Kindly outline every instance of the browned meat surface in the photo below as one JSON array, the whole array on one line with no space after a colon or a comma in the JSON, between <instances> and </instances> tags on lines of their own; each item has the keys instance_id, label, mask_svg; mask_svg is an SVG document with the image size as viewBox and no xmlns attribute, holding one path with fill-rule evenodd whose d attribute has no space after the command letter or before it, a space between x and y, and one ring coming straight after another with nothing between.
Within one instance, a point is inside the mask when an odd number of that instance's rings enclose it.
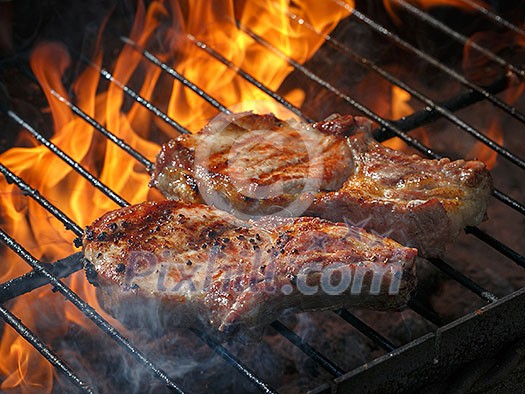
<instances>
[{"instance_id":1,"label":"browned meat surface","mask_svg":"<svg viewBox=\"0 0 525 394\"><path fill-rule=\"evenodd\" d=\"M127 325L140 327L201 326L229 332L239 327L255 328L270 322L286 309L308 310L334 308L353 305L382 309L397 308L405 304L415 286L415 261L417 250L404 247L392 240L378 237L361 229L316 218L297 218L257 224L241 220L225 212L206 205L165 201L156 203L149 202L109 212L89 226L83 240L88 276L91 282L99 286L99 298L107 310Z\"/></svg>"},{"instance_id":2,"label":"browned meat surface","mask_svg":"<svg viewBox=\"0 0 525 394\"><path fill-rule=\"evenodd\" d=\"M243 218L280 212L284 209L295 217L303 212L319 190L338 191L353 170L352 154L344 138L336 133L325 133L304 124L297 124L293 127L271 115L255 115L248 112L216 119L195 135L182 135L164 145L158 157L151 185L156 186L168 199L178 199L189 202L204 202L234 213L239 217Z\"/></svg>"},{"instance_id":3,"label":"browned meat surface","mask_svg":"<svg viewBox=\"0 0 525 394\"><path fill-rule=\"evenodd\" d=\"M270 115L258 115L243 113L213 122L195 135L183 135L163 146L158 158L151 184L159 189L167 198L211 204L241 217L276 213L287 216L312 215L336 221L345 221L392 238L405 245L417 248L422 256L436 256L442 253L446 244L454 240L463 227L478 225L484 218L492 186L490 174L481 161L430 160L390 149L373 140L370 133L370 122L365 119L348 116L340 116L312 125L297 123L288 124Z\"/></svg>"}]
</instances>

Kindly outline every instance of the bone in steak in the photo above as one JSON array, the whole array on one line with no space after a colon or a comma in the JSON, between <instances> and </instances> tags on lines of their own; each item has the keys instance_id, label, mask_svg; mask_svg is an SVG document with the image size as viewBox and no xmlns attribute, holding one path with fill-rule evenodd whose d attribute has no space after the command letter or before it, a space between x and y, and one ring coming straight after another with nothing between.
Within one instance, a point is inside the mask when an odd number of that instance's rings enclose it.
<instances>
[{"instance_id":1,"label":"bone in steak","mask_svg":"<svg viewBox=\"0 0 525 394\"><path fill-rule=\"evenodd\" d=\"M454 240L465 226L475 226L483 220L492 188L491 177L483 162L458 160L452 162L448 159L430 160L387 148L373 139L370 132L372 123L364 118L349 116L334 116L329 120L313 124L285 122L272 115L257 115L250 112L221 117L211 122L196 134L180 136L164 145L159 153L151 184L159 189L167 198L210 204L241 217L274 214L293 216L304 215L317 216L335 221L346 221L391 238L405 245L417 248L422 256L437 256L443 253L446 244Z\"/></svg>"},{"instance_id":2,"label":"bone in steak","mask_svg":"<svg viewBox=\"0 0 525 394\"><path fill-rule=\"evenodd\" d=\"M257 224L239 219L228 213L209 206L172 201L142 203L107 213L88 227L83 239L84 256L89 262L87 266L88 279L99 288L99 297L105 309L128 326L153 328L159 322L162 327L181 326L206 327L229 333L240 327L255 328L271 322L285 309L312 310L354 305L380 309L398 308L406 303L415 285L415 261L417 250L401 246L394 241L376 236L361 229L317 218L294 218Z\"/></svg>"}]
</instances>

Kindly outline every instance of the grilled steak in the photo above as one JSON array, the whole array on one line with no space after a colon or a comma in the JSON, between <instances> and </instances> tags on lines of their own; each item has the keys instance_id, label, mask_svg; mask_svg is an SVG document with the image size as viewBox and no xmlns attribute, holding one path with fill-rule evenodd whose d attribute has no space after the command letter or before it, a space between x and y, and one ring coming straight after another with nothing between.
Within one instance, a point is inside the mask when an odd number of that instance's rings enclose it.
<instances>
[{"instance_id":1,"label":"grilled steak","mask_svg":"<svg viewBox=\"0 0 525 394\"><path fill-rule=\"evenodd\" d=\"M287 216L309 215L356 224L376 233L390 237L407 246L417 248L422 256L437 256L443 253L445 245L455 239L463 227L477 225L483 220L492 188L491 177L484 164L478 161L430 160L387 148L374 140L370 134L371 122L363 118L348 116L336 116L329 120L311 125L300 123L286 123L273 116L243 113L213 121L197 134L182 135L163 146L158 156L151 184L159 189L167 198L211 204L241 217L276 213Z\"/></svg>"},{"instance_id":2,"label":"grilled steak","mask_svg":"<svg viewBox=\"0 0 525 394\"><path fill-rule=\"evenodd\" d=\"M340 189L353 170L352 152L344 139L336 134L323 133L305 124L297 124L293 127L271 115L255 115L248 112L219 118L209 124L197 135L185 135L170 141L162 147L151 183L170 199L178 199L189 202L207 203L232 212L242 218L278 213L285 209L294 216L303 212L319 190L335 191Z\"/></svg>"},{"instance_id":3,"label":"grilled steak","mask_svg":"<svg viewBox=\"0 0 525 394\"><path fill-rule=\"evenodd\" d=\"M83 241L89 280L100 288L99 297L105 309L128 326L153 327L159 322L162 327L178 326L209 327L228 333L239 327L255 328L272 321L284 310L290 308L305 310L335 308L345 305L356 305L380 309L398 308L405 304L415 286L415 261L417 250L401 246L394 241L376 236L361 229L316 218L295 218L256 224L243 220L210 206L173 201L143 203L107 213L87 228Z\"/></svg>"}]
</instances>

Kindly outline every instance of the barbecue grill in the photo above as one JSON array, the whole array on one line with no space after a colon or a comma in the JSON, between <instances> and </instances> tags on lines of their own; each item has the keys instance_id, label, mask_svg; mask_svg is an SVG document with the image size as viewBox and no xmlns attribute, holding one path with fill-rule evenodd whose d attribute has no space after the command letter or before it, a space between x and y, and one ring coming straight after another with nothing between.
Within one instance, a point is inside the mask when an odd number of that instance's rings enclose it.
<instances>
[{"instance_id":1,"label":"barbecue grill","mask_svg":"<svg viewBox=\"0 0 525 394\"><path fill-rule=\"evenodd\" d=\"M229 21L246 36L293 68L292 77L284 83L291 88L298 80L332 97L339 107L368 117L378 125L373 135L381 142L398 137L409 148L431 158L443 157L413 133L425 125L448 125L459 139L471 137L497 154L500 161L507 161L505 168L518 173L525 168L525 161L517 154L462 117L470 108L489 103L510 122L525 123L525 113L502 97L502 93L523 83L525 71L518 62L511 61L489 48L470 40L464 32L446 23L439 12L431 12L404 0L391 1L397 14L393 17L374 12L375 6L362 5L355 10L343 0L330 0L351 15L331 33L322 32L291 10L282 11L290 21L320 37L324 44L321 50L336 54L349 63L357 64L369 73L408 93L421 109L396 120L389 120L327 76L316 71L315 57L310 63L298 62L240 20ZM381 333L357 311L341 309L330 315L351 325L363 335L363 340L371 341L383 354L349 370L342 367L283 320L272 322L272 328L332 377L310 389L312 393L353 392L415 392L425 389L431 392L500 392L518 391L524 386L520 363L525 356L525 307L525 287L499 296L476 281L461 267L451 263L446 257L429 259L427 263L478 298L461 317L452 319L435 310L421 295L425 289L420 289L408 306L420 319L433 328L430 332L399 345ZM80 392L98 392L91 379L75 369L9 310L10 301L42 286L51 291L60 293L133 359L136 367L144 368L165 387L179 393L189 392L180 376L171 376L155 357L131 341L86 301L61 280L82 269L85 263L80 252L51 263L38 260L23 246L23 242L0 227L0 240L32 268L30 272L0 284L0 312L3 319L51 363L62 377ZM413 83L351 45L346 34L349 23L378 37L389 47L397 48L460 86L452 95L442 96L439 91L430 94ZM492 66L503 70L488 84L474 82L436 52L404 36L389 18L407 18L426 30L479 54ZM6 94L2 93L0 109L11 124L23 129L118 206L129 205L128 201L103 182L93 171L53 143L47 134L20 113ZM318 120L324 114L311 110L318 102L307 102L300 108L285 97L285 89L273 90L195 33L184 36L188 44L194 46L267 95L295 115L308 121ZM121 82L106 68L79 53L72 52L81 66L95 70L107 84L122 90L128 99L141 105L159 121L179 133L190 133L186 127L152 99L146 98L129 84ZM143 61L159 68L165 77L174 79L199 96L220 113L231 113L229 106L215 97L216 93L201 88L154 51L128 37L123 37L120 44L140 55ZM198 337L256 391L268 393L279 392L260 371L247 365L235 351L209 334L193 329L189 334ZM88 124L104 138L115 144L147 171L154 165L150 159L62 93L44 86L43 91ZM84 223L76 223L57 206L8 167L0 163L0 171L7 182L15 184L26 199L32 199L78 237L82 237ZM493 249L504 265L509 261L525 269L525 256L512 248L496 228L479 226L464 229L474 243ZM525 30L497 13L502 9L496 2L489 8L471 0L458 0L469 15L502 31L523 39ZM496 179L493 202L509 212L516 222L523 223L525 205L518 199L524 196L500 186ZM37 80L23 61L13 65L31 84ZM193 349L173 349L189 353ZM389 319L388 313L380 318Z\"/></svg>"}]
</instances>

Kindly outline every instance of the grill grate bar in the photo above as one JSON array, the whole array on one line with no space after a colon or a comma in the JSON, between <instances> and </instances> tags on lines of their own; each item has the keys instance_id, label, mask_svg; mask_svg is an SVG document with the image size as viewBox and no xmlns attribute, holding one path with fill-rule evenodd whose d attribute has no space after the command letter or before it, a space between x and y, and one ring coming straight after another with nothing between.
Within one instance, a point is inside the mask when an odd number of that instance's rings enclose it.
<instances>
[{"instance_id":1,"label":"grill grate bar","mask_svg":"<svg viewBox=\"0 0 525 394\"><path fill-rule=\"evenodd\" d=\"M440 115L432 108L425 108L425 110L419 111L393 122L397 127L406 132L425 125L438 119ZM474 104L485 99L482 95L472 89L468 89L444 102L437 103L437 106L440 106L450 111L454 112ZM507 86L509 82L508 77L503 77L492 84L484 88L492 94L497 94L504 90ZM396 136L391 130L377 129L373 131L375 139L381 142Z\"/></svg>"},{"instance_id":2,"label":"grill grate bar","mask_svg":"<svg viewBox=\"0 0 525 394\"><path fill-rule=\"evenodd\" d=\"M229 68L233 70L244 79L271 97L289 110L297 115L301 118L311 123L313 120L304 115L301 110L281 96L263 84L254 77L237 66L232 62L210 47L205 43L195 38L192 34L186 35L190 41Z\"/></svg>"},{"instance_id":3,"label":"grill grate bar","mask_svg":"<svg viewBox=\"0 0 525 394\"><path fill-rule=\"evenodd\" d=\"M308 28L316 34L323 37L327 43L354 61L377 73L394 85L399 87L409 93L420 101L424 103L433 110L473 136L473 137L482 142L501 155L521 168L525 170L525 161L517 156L476 129L459 118L446 108L437 104L427 96L397 78L368 59L358 54L337 40L326 34L321 33L313 26L293 13L287 12L289 18L299 24Z\"/></svg>"},{"instance_id":4,"label":"grill grate bar","mask_svg":"<svg viewBox=\"0 0 525 394\"><path fill-rule=\"evenodd\" d=\"M494 197L520 213L525 216L525 206L506 194L502 192L498 189L494 188L493 193Z\"/></svg>"},{"instance_id":5,"label":"grill grate bar","mask_svg":"<svg viewBox=\"0 0 525 394\"><path fill-rule=\"evenodd\" d=\"M465 86L481 94L485 98L506 112L525 124L525 114L519 111L514 107L506 103L497 97L491 94L485 89L469 81L459 73L443 64L435 58L420 50L387 29L383 26L372 20L342 0L332 0L347 11L351 12L352 16L356 18L380 34L384 36L399 46L431 64L441 71L445 73Z\"/></svg>"},{"instance_id":6,"label":"grill grate bar","mask_svg":"<svg viewBox=\"0 0 525 394\"><path fill-rule=\"evenodd\" d=\"M73 291L65 285L26 250L5 232L0 228L0 240L23 259L38 273L45 277L48 282L78 309L135 358L145 366L169 388L174 391L182 394L184 391L162 370L157 367L148 359L127 339L89 305Z\"/></svg>"},{"instance_id":7,"label":"grill grate bar","mask_svg":"<svg viewBox=\"0 0 525 394\"><path fill-rule=\"evenodd\" d=\"M416 139L410 137L399 128L392 123L384 119L368 108L340 91L335 87L289 57L264 39L245 27L238 22L239 28L258 42L291 64L296 69L318 84L344 100L356 109L368 116L382 127L391 131L405 142L426 155L435 159L439 159L443 157L436 153ZM494 189L494 196L512 208L525 215L525 207L521 204L497 189Z\"/></svg>"},{"instance_id":8,"label":"grill grate bar","mask_svg":"<svg viewBox=\"0 0 525 394\"><path fill-rule=\"evenodd\" d=\"M427 258L428 261L439 269L444 272L455 280L463 286L471 291L486 301L490 303L498 301L498 297L464 275L446 262L439 258Z\"/></svg>"},{"instance_id":9,"label":"grill grate bar","mask_svg":"<svg viewBox=\"0 0 525 394\"><path fill-rule=\"evenodd\" d=\"M190 131L181 125L157 107L134 91L134 90L114 78L111 73L103 68L101 69L94 65L92 67L97 67L101 75L109 81L113 83L125 92L125 93L154 114L161 119L170 126L176 129L179 133L186 134L190 134Z\"/></svg>"},{"instance_id":10,"label":"grill grate bar","mask_svg":"<svg viewBox=\"0 0 525 394\"><path fill-rule=\"evenodd\" d=\"M494 22L502 26L511 30L520 35L525 35L525 30L522 29L486 8L471 0L458 0L464 3L475 9Z\"/></svg>"},{"instance_id":11,"label":"grill grate bar","mask_svg":"<svg viewBox=\"0 0 525 394\"><path fill-rule=\"evenodd\" d=\"M63 151L42 135L35 129L11 110L8 110L4 113L9 117L32 134L35 138L38 141L55 154L73 169L87 180L94 186L112 200L121 206L129 205L125 200L96 178L82 166Z\"/></svg>"},{"instance_id":12,"label":"grill grate bar","mask_svg":"<svg viewBox=\"0 0 525 394\"><path fill-rule=\"evenodd\" d=\"M396 3L407 11L412 15L439 30L445 33L463 45L467 45L467 43L475 50L485 55L493 61L521 78L525 77L525 70L519 68L514 65L507 62L507 61L488 49L474 42L469 42L469 38L452 29L440 21L429 14L423 12L419 9L408 3L404 0L394 0Z\"/></svg>"},{"instance_id":13,"label":"grill grate bar","mask_svg":"<svg viewBox=\"0 0 525 394\"><path fill-rule=\"evenodd\" d=\"M436 312L429 308L419 300L417 298L413 298L408 301L407 305L415 312L424 318L438 327L443 327L446 323L441 316L439 316Z\"/></svg>"},{"instance_id":14,"label":"grill grate bar","mask_svg":"<svg viewBox=\"0 0 525 394\"><path fill-rule=\"evenodd\" d=\"M323 355L314 349L302 338L279 321L275 321L270 324L274 329L282 335L307 355L315 361L328 372L332 375L336 377L343 375L345 372L332 362Z\"/></svg>"},{"instance_id":15,"label":"grill grate bar","mask_svg":"<svg viewBox=\"0 0 525 394\"><path fill-rule=\"evenodd\" d=\"M81 236L83 232L82 228L73 221L59 209L44 197L35 189L31 187L20 178L13 173L6 167L0 163L0 171L4 176L8 183L15 183L24 195L28 195L41 205L41 206L54 215L57 219L63 223L66 229L74 232L77 236Z\"/></svg>"},{"instance_id":16,"label":"grill grate bar","mask_svg":"<svg viewBox=\"0 0 525 394\"><path fill-rule=\"evenodd\" d=\"M78 107L62 96L59 93L52 89L50 92L62 103L68 106L74 113L85 121L119 147L146 167L148 171L153 169L154 164L139 152L124 141L108 130Z\"/></svg>"},{"instance_id":17,"label":"grill grate bar","mask_svg":"<svg viewBox=\"0 0 525 394\"><path fill-rule=\"evenodd\" d=\"M40 352L40 354L72 383L83 392L88 393L95 393L95 391L71 370L69 366L63 361L53 352L19 319L7 309L0 305L0 314L2 318L28 342L36 349Z\"/></svg>"},{"instance_id":18,"label":"grill grate bar","mask_svg":"<svg viewBox=\"0 0 525 394\"><path fill-rule=\"evenodd\" d=\"M141 53L149 61L159 67L168 74L196 93L210 104L224 113L231 114L231 111L229 110L217 100L212 97L199 87L187 79L173 68L162 61L149 51L141 47L137 43L126 37L121 37L121 39L124 43L128 44L135 50Z\"/></svg>"},{"instance_id":19,"label":"grill grate bar","mask_svg":"<svg viewBox=\"0 0 525 394\"><path fill-rule=\"evenodd\" d=\"M111 73L105 69L100 67L92 61L73 49L69 48L71 51L75 52L77 56L83 63L88 65L99 72L101 76L121 89L130 97L160 118L167 124L175 129L180 133L189 134L190 132L184 127L143 97L141 96L132 89L113 77ZM38 82L31 71L24 70L26 75L30 74L32 79L38 84Z\"/></svg>"},{"instance_id":20,"label":"grill grate bar","mask_svg":"<svg viewBox=\"0 0 525 394\"><path fill-rule=\"evenodd\" d=\"M268 394L277 393L277 391L257 377L250 369L245 366L230 352L215 339L203 332L195 329L190 330L226 361L247 378L262 392Z\"/></svg>"},{"instance_id":21,"label":"grill grate bar","mask_svg":"<svg viewBox=\"0 0 525 394\"><path fill-rule=\"evenodd\" d=\"M79 55L79 59L86 64L95 69L106 79L124 91L130 97L160 118L167 124L175 129L180 133L189 134L189 131L150 102L141 96L132 89L114 78L111 73L104 69L99 67L94 63L83 55ZM134 150L129 146L125 147L125 143L102 126L93 119L89 120L89 116L83 112L80 108L75 106L66 99L61 96L54 89L50 89L51 93L61 101L68 105L75 113L93 126L97 130L113 141L116 144L141 162L143 157L139 152L135 151L131 153L126 150L128 149ZM23 65L17 65L23 75L30 79L39 86L40 85L34 74ZM84 115L88 118L84 119ZM148 166L143 162L146 167Z\"/></svg>"},{"instance_id":22,"label":"grill grate bar","mask_svg":"<svg viewBox=\"0 0 525 394\"><path fill-rule=\"evenodd\" d=\"M9 300L32 291L49 283L47 279L40 273L34 270L29 272L16 278L10 280L0 285L0 304L4 303ZM48 263L42 263L52 274L58 278L62 278L67 277L83 268L83 255L80 251L74 254L50 264Z\"/></svg>"},{"instance_id":23,"label":"grill grate bar","mask_svg":"<svg viewBox=\"0 0 525 394\"><path fill-rule=\"evenodd\" d=\"M467 226L465 230L467 234L471 234L483 241L513 261L517 264L525 268L525 256L518 253L500 241L496 239L490 235L476 227Z\"/></svg>"},{"instance_id":24,"label":"grill grate bar","mask_svg":"<svg viewBox=\"0 0 525 394\"><path fill-rule=\"evenodd\" d=\"M396 349L396 346L389 341L384 337L361 320L351 313L345 308L342 308L334 312L357 329L386 351L390 352Z\"/></svg>"}]
</instances>

